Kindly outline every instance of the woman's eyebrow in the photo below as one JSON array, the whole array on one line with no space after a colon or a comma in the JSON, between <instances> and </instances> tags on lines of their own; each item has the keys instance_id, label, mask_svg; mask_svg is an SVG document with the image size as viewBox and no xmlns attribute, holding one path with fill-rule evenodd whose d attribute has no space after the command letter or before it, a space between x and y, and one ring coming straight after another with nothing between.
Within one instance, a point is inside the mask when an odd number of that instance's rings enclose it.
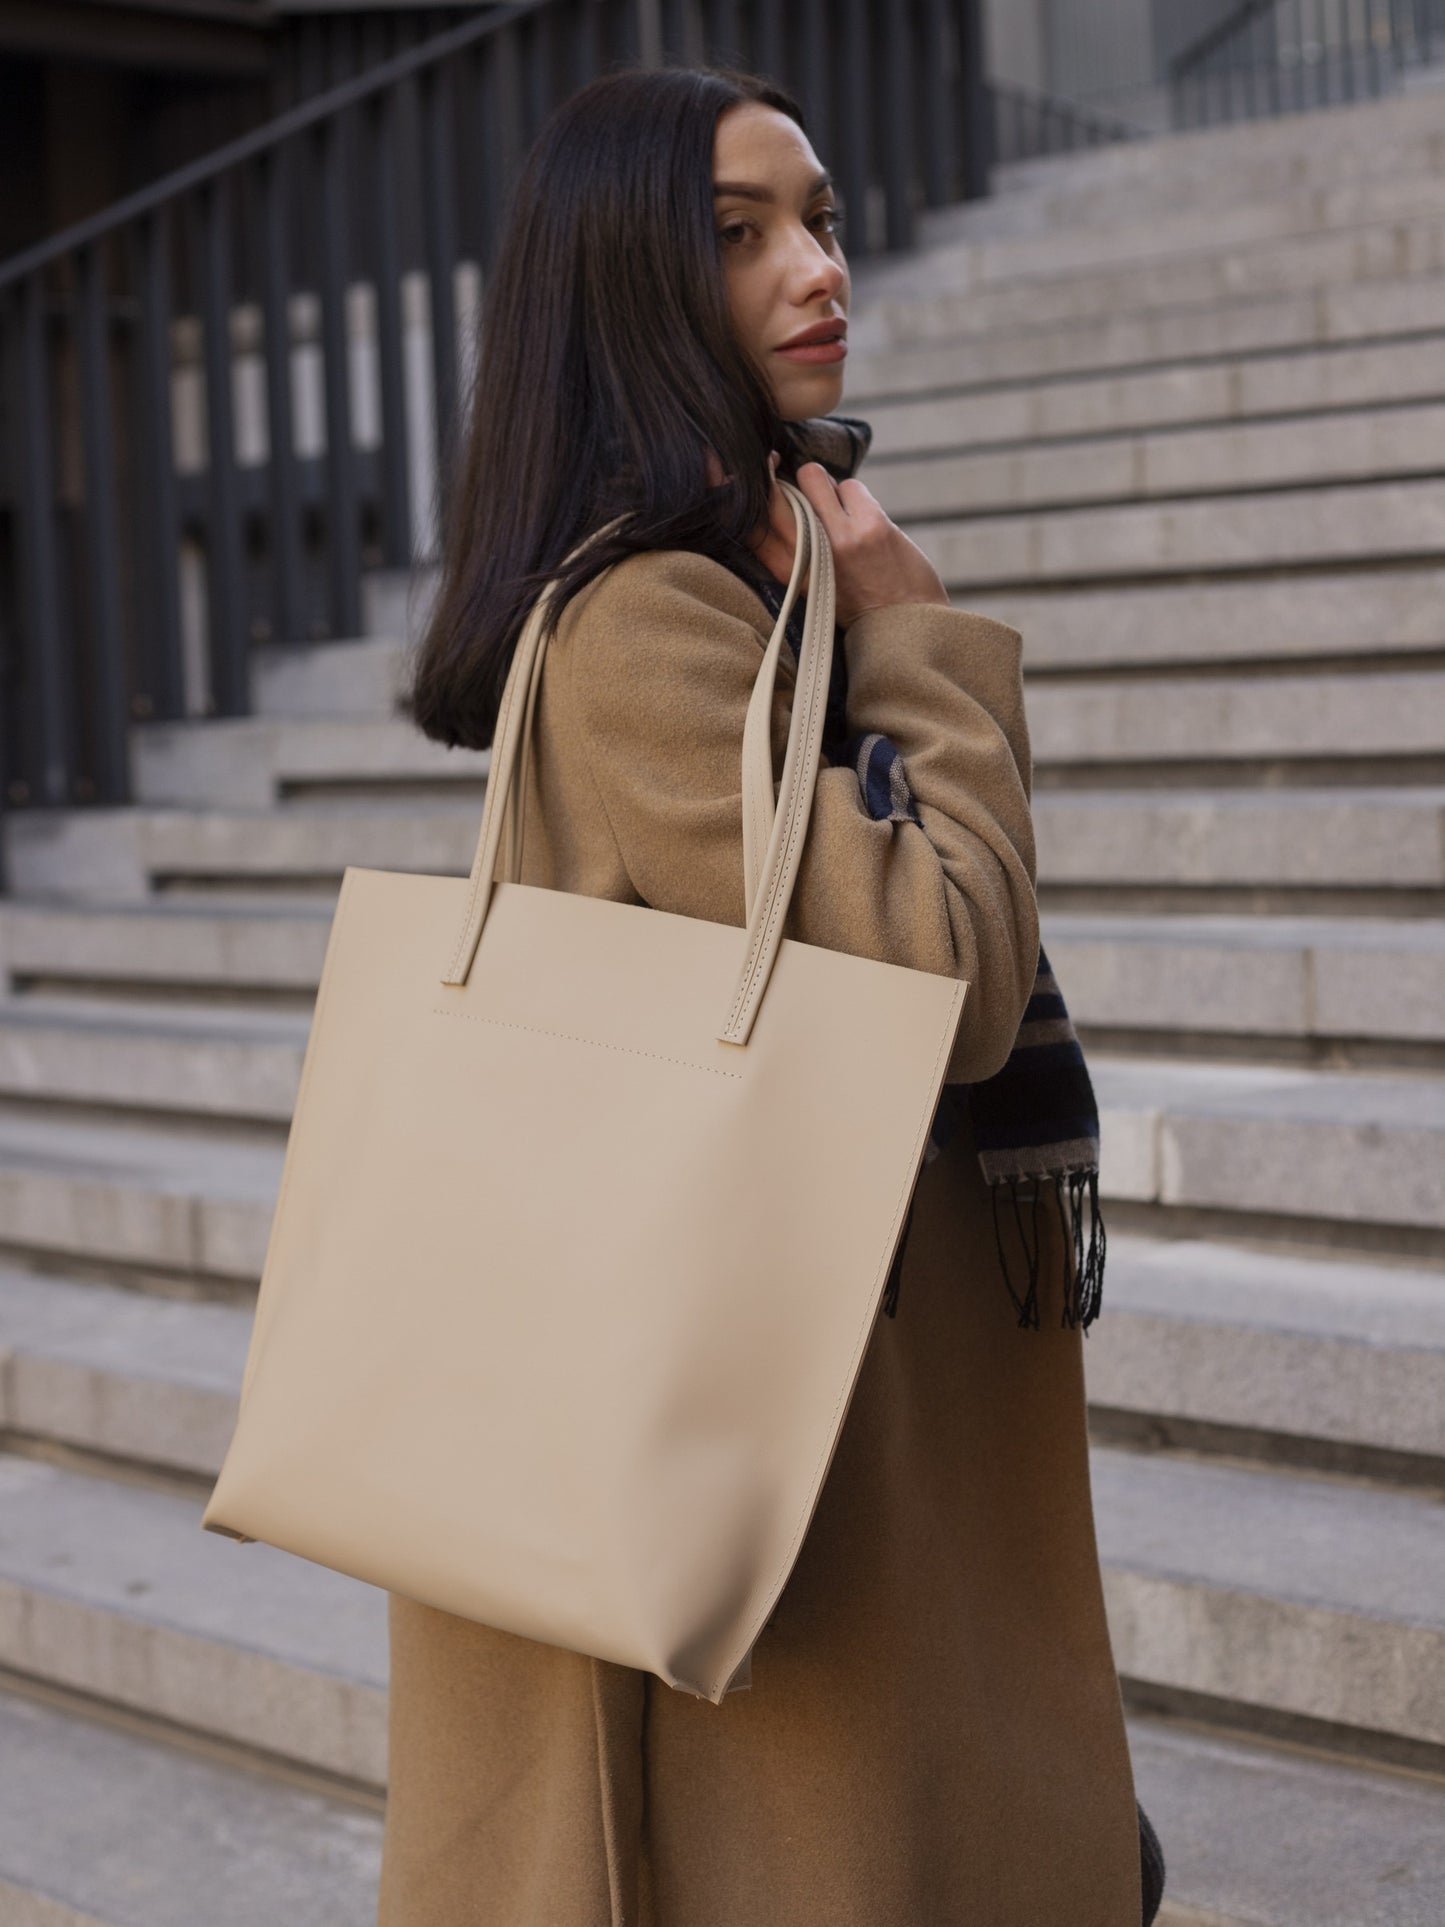
<instances>
[{"instance_id":1,"label":"woman's eyebrow","mask_svg":"<svg viewBox=\"0 0 1445 1927\"><path fill-rule=\"evenodd\" d=\"M776 198L771 189L760 184L740 182L714 182L713 195L727 195L763 203L772 203ZM812 199L818 194L834 185L834 179L829 172L825 171L818 175L811 185L806 199Z\"/></svg>"}]
</instances>

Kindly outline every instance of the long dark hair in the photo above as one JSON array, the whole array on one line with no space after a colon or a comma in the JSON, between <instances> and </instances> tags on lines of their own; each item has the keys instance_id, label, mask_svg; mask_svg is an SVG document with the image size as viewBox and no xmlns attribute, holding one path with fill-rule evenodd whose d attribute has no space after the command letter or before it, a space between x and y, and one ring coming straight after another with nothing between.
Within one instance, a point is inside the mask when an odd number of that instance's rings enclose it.
<instances>
[{"instance_id":1,"label":"long dark hair","mask_svg":"<svg viewBox=\"0 0 1445 1927\"><path fill-rule=\"evenodd\" d=\"M525 157L483 302L465 448L443 507L440 581L415 658L406 707L424 733L449 744L482 748L491 743L505 676L525 617L546 582L557 576L552 626L570 597L610 564L643 549L684 548L747 564L750 534L763 527L769 499L768 455L777 448L783 474L793 474L798 451L760 367L733 334L713 210L712 161L716 120L732 105L760 101L805 126L798 102L766 79L729 69L674 67L614 70L582 88L553 112ZM625 524L560 572L559 563L583 537L621 514ZM707 448L715 449L728 482L707 485Z\"/></svg>"}]
</instances>

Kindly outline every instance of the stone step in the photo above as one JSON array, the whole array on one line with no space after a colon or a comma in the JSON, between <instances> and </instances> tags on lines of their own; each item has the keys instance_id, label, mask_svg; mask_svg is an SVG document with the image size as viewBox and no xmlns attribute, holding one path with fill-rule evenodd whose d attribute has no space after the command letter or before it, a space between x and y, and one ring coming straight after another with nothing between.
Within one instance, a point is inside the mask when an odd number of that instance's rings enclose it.
<instances>
[{"instance_id":1,"label":"stone step","mask_svg":"<svg viewBox=\"0 0 1445 1927\"><path fill-rule=\"evenodd\" d=\"M214 805L263 808L272 803L332 795L340 789L373 790L385 796L408 787L420 795L457 781L481 785L490 765L490 752L452 749L426 736L406 718L381 716L275 718L260 714L248 717L139 724L130 733L135 802L145 805Z\"/></svg>"},{"instance_id":2,"label":"stone step","mask_svg":"<svg viewBox=\"0 0 1445 1927\"><path fill-rule=\"evenodd\" d=\"M1350 660L1374 671L1388 655L1405 660L1445 652L1445 567L1397 562L1386 565L1207 580L1196 577L1154 583L1060 584L1052 588L974 586L954 598L957 603L1011 623L1024 635L1026 668L1033 677L1030 700L1042 674L1092 674L1151 665L1228 669L1321 660L1332 665Z\"/></svg>"},{"instance_id":3,"label":"stone step","mask_svg":"<svg viewBox=\"0 0 1445 1927\"><path fill-rule=\"evenodd\" d=\"M1090 1407L1267 1436L1263 1452L1279 1437L1328 1445L1342 1464L1357 1447L1445 1462L1445 1271L1257 1250L1221 1242L1111 1235L1106 1266L1105 1313L1087 1335L1086 1372Z\"/></svg>"},{"instance_id":4,"label":"stone step","mask_svg":"<svg viewBox=\"0 0 1445 1927\"><path fill-rule=\"evenodd\" d=\"M1440 1896L1445 1890L1445 1783L1431 1776L1311 1754L1296 1746L1205 1729L1195 1723L1134 1712L1127 1723L1138 1796L1159 1834L1166 1864L1165 1896L1156 1927L1428 1927L1439 1919Z\"/></svg>"},{"instance_id":5,"label":"stone step","mask_svg":"<svg viewBox=\"0 0 1445 1927\"><path fill-rule=\"evenodd\" d=\"M0 1430L129 1463L215 1479L233 1431L254 1313L246 1306L175 1300L8 1266L0 1266Z\"/></svg>"},{"instance_id":6,"label":"stone step","mask_svg":"<svg viewBox=\"0 0 1445 1927\"><path fill-rule=\"evenodd\" d=\"M132 1110L155 1110L288 1123L294 1105L309 1028L308 1014L153 1001L145 1004L89 997L32 995L0 999L0 1096L40 1098Z\"/></svg>"},{"instance_id":7,"label":"stone step","mask_svg":"<svg viewBox=\"0 0 1445 1927\"><path fill-rule=\"evenodd\" d=\"M1435 168L1418 149L1400 170L1268 194L1217 198L1179 210L1164 221L1156 208L1144 215L1129 205L1074 204L1074 218L1066 225L1049 219L1050 196L999 196L997 206L940 210L922 224L917 248L900 257L865 261L854 278L854 305L941 289L958 292L1096 278L1103 269L1118 273L1170 263L1186 268L1199 259L1288 246L1345 232L1392 227L1445 213L1445 189ZM1168 156L1168 144L1154 143L1156 153ZM1006 231L1011 217L1021 231Z\"/></svg>"},{"instance_id":8,"label":"stone step","mask_svg":"<svg viewBox=\"0 0 1445 1927\"><path fill-rule=\"evenodd\" d=\"M123 986L137 992L183 991L198 994L257 990L309 1000L317 987L335 902L334 892L289 905L270 900L249 905L175 896L119 905L30 901L0 897L0 988L39 984Z\"/></svg>"},{"instance_id":9,"label":"stone step","mask_svg":"<svg viewBox=\"0 0 1445 1927\"><path fill-rule=\"evenodd\" d=\"M991 200L973 208L946 208L926 217L920 240L937 244L953 230L1004 232L1074 231L1079 225L1096 228L1309 191L1425 175L1439 167L1442 112L1438 95L1397 94L1382 99L1334 104L1327 112L1295 113L1046 156L1000 167Z\"/></svg>"},{"instance_id":10,"label":"stone step","mask_svg":"<svg viewBox=\"0 0 1445 1927\"><path fill-rule=\"evenodd\" d=\"M1438 919L1260 918L1186 915L1136 916L1058 911L1045 918L1045 941L1076 1022L1087 1030L1127 1033L1179 1032L1298 1041L1445 1043L1445 923ZM310 1007L292 1012L166 1000L30 994L0 999L0 1097L35 1098L124 1111L176 1113L286 1125L293 1109L310 1022ZM321 962L318 955L302 992L314 997Z\"/></svg>"},{"instance_id":11,"label":"stone step","mask_svg":"<svg viewBox=\"0 0 1445 1927\"><path fill-rule=\"evenodd\" d=\"M1270 765L1305 759L1326 759L1348 765L1351 761L1440 756L1445 750L1445 668L1396 674L1337 674L1251 675L1231 679L1178 676L1036 683L1028 691L1028 718L1035 766L1096 767L1166 764Z\"/></svg>"},{"instance_id":12,"label":"stone step","mask_svg":"<svg viewBox=\"0 0 1445 1927\"><path fill-rule=\"evenodd\" d=\"M1126 1033L1178 1032L1335 1043L1351 1040L1437 1044L1445 1040L1445 921L1438 919L1367 919L1243 916L1144 916L1051 912L1044 917L1043 940L1074 1020L1086 1030Z\"/></svg>"},{"instance_id":13,"label":"stone step","mask_svg":"<svg viewBox=\"0 0 1445 1927\"><path fill-rule=\"evenodd\" d=\"M1347 227L1258 239L1235 245L1175 249L1166 230L1151 256L1099 266L1086 256L1068 271L1039 272L1038 261L1053 259L1052 249L1032 253L1032 271L1007 278L973 274L968 254L918 259L909 285L895 294L874 288L856 323L859 347L871 352L918 341L972 338L1016 329L1041 330L1107 321L1116 314L1178 314L1214 310L1226 303L1396 282L1416 275L1437 276L1445 269L1445 216L1438 191L1429 210ZM850 314L850 351L855 325Z\"/></svg>"},{"instance_id":14,"label":"stone step","mask_svg":"<svg viewBox=\"0 0 1445 1927\"><path fill-rule=\"evenodd\" d=\"M203 1760L150 1737L11 1694L0 1700L0 1748L12 1768L0 1814L0 1907L13 1927L247 1927L283 1919L293 1927L361 1927L374 1919L382 1816L218 1761ZM1168 1883L1158 1927L1375 1927L1423 1927L1445 1876L1445 1788L1427 1776L1317 1757L1268 1741L1206 1731L1191 1723L1135 1712L1126 1721L1136 1787L1165 1847Z\"/></svg>"},{"instance_id":15,"label":"stone step","mask_svg":"<svg viewBox=\"0 0 1445 1927\"><path fill-rule=\"evenodd\" d=\"M1091 1049L1089 1060L1103 1118L1103 1182L1106 1195L1135 1204L1258 1214L1305 1226L1405 1229L1437 1235L1445 1228L1445 1078L1421 1073L1361 1074L1276 1066L1114 1056ZM105 1124L35 1114L23 1108L0 1114L0 1217L4 1250L117 1269L165 1289L193 1280L228 1290L261 1274L284 1153L283 1138L229 1137L216 1128L184 1131L130 1120Z\"/></svg>"},{"instance_id":16,"label":"stone step","mask_svg":"<svg viewBox=\"0 0 1445 1927\"><path fill-rule=\"evenodd\" d=\"M1183 364L1437 335L1445 315L1445 276L1421 273L1280 292L1235 296L1215 302L1133 311L1116 302L1096 319L1044 326L1025 323L990 332L970 327L967 302L948 294L891 304L855 336L850 324L846 410L867 416L877 400L981 390L1005 382L1041 381L1096 372L1178 367Z\"/></svg>"},{"instance_id":17,"label":"stone step","mask_svg":"<svg viewBox=\"0 0 1445 1927\"><path fill-rule=\"evenodd\" d=\"M363 638L308 644L253 644L249 654L252 701L256 714L277 719L388 716L394 714L404 686L405 654L400 638L405 632L394 628L380 634L370 625ZM394 613L391 602L386 603L386 615Z\"/></svg>"},{"instance_id":18,"label":"stone step","mask_svg":"<svg viewBox=\"0 0 1445 1927\"><path fill-rule=\"evenodd\" d=\"M379 1788L385 1777L385 1595L379 1590L265 1545L240 1546L199 1529L201 1501L12 1456L0 1460L0 1663L24 1676ZM1201 1693L1247 1711L1289 1713L1435 1746L1445 1739L1445 1548L1438 1495L1387 1491L1358 1483L1095 1446L1090 1459L1111 1629L1121 1674L1134 1682Z\"/></svg>"},{"instance_id":19,"label":"stone step","mask_svg":"<svg viewBox=\"0 0 1445 1927\"><path fill-rule=\"evenodd\" d=\"M0 1695L0 1754L7 1764L0 1801L0 1915L9 1927L247 1927L284 1922L287 1927L373 1927L383 1831L381 1813L165 1743L155 1737L14 1694Z\"/></svg>"},{"instance_id":20,"label":"stone step","mask_svg":"<svg viewBox=\"0 0 1445 1927\"><path fill-rule=\"evenodd\" d=\"M1394 342L1302 348L1285 353L1191 362L1140 371L998 385L920 400L878 398L865 409L875 437L862 477L874 491L891 476L895 463L920 454L1153 431L1156 445L1163 445L1158 431L1227 423L1279 424L1295 417L1440 400L1445 394L1445 339L1424 337Z\"/></svg>"},{"instance_id":21,"label":"stone step","mask_svg":"<svg viewBox=\"0 0 1445 1927\"><path fill-rule=\"evenodd\" d=\"M1201 1031L1290 1038L1438 1041L1445 1037L1445 931L1438 919L1138 915L1047 910L1044 937L1076 1021L1096 1029ZM119 1007L122 991L139 988L138 1007L149 1013L166 993L241 995L250 991L294 996L297 1011L309 1020L333 910L329 900L289 911L168 900L118 909L34 904L0 900L0 955L17 983L44 982L61 988L110 979ZM50 999L57 1013L69 1007L72 995ZM31 1008L39 999L29 993L16 1001Z\"/></svg>"},{"instance_id":22,"label":"stone step","mask_svg":"<svg viewBox=\"0 0 1445 1927\"><path fill-rule=\"evenodd\" d=\"M291 809L102 808L12 813L6 824L10 887L17 895L86 898L108 904L143 898L155 892L229 883L242 890L280 883L316 883L334 893L347 864L465 876L475 851L481 812L476 799L419 803L371 801Z\"/></svg>"},{"instance_id":23,"label":"stone step","mask_svg":"<svg viewBox=\"0 0 1445 1927\"><path fill-rule=\"evenodd\" d=\"M0 1249L117 1268L169 1286L201 1283L227 1289L259 1280L285 1155L280 1134L266 1138L231 1136L212 1128L163 1128L131 1119L117 1125L35 1114L23 1108L0 1110Z\"/></svg>"},{"instance_id":24,"label":"stone step","mask_svg":"<svg viewBox=\"0 0 1445 1927\"><path fill-rule=\"evenodd\" d=\"M1308 1441L1445 1460L1445 1274L1388 1262L1305 1257L1214 1242L1154 1239L1115 1232L1108 1246L1105 1318L1092 1330L1086 1355L1090 1401L1096 1408ZM252 1320L248 1307L181 1301L0 1266L0 1428L15 1436L48 1442L125 1463L214 1479L231 1435Z\"/></svg>"},{"instance_id":25,"label":"stone step","mask_svg":"<svg viewBox=\"0 0 1445 1927\"><path fill-rule=\"evenodd\" d=\"M1214 495L1257 490L1368 482L1439 474L1445 461L1445 403L1346 411L1307 418L1031 442L1025 446L978 452L940 453L870 465L867 480L881 504L895 520Z\"/></svg>"},{"instance_id":26,"label":"stone step","mask_svg":"<svg viewBox=\"0 0 1445 1927\"><path fill-rule=\"evenodd\" d=\"M1406 560L1435 562L1445 551L1445 480L1434 478L1352 484L1027 513L1009 512L911 524L909 531L953 591L1003 583L1023 585L1217 573Z\"/></svg>"},{"instance_id":27,"label":"stone step","mask_svg":"<svg viewBox=\"0 0 1445 1927\"><path fill-rule=\"evenodd\" d=\"M1034 799L1041 886L1154 887L1206 890L1229 886L1280 890L1438 892L1445 881L1445 788L1315 788L1188 790L1042 790Z\"/></svg>"},{"instance_id":28,"label":"stone step","mask_svg":"<svg viewBox=\"0 0 1445 1927\"><path fill-rule=\"evenodd\" d=\"M202 1498L69 1471L37 1458L0 1455L0 1665L24 1676L338 1776L368 1790L385 1784L386 1596L382 1590L264 1544L240 1544L201 1529Z\"/></svg>"},{"instance_id":29,"label":"stone step","mask_svg":"<svg viewBox=\"0 0 1445 1927\"><path fill-rule=\"evenodd\" d=\"M1444 789L1424 785L1414 788L1042 791L1034 801L1044 885L1141 886L1273 885L1282 888L1437 890L1445 883ZM259 879L313 880L333 893L346 866L461 876L475 853L478 807L434 801L413 806L364 804L294 811L148 810L63 812L41 825L20 812L10 820L13 886L22 894L135 899L180 882L244 888ZM129 874L106 872L104 856L119 845Z\"/></svg>"},{"instance_id":30,"label":"stone step","mask_svg":"<svg viewBox=\"0 0 1445 1927\"><path fill-rule=\"evenodd\" d=\"M1406 1228L1438 1234L1445 1226L1445 1077L1421 1073L1359 1074L1248 1064L1195 1063L1090 1052L1089 1066L1101 1114L1101 1183L1106 1196L1149 1205L1258 1214L1308 1224Z\"/></svg>"},{"instance_id":31,"label":"stone step","mask_svg":"<svg viewBox=\"0 0 1445 1927\"><path fill-rule=\"evenodd\" d=\"M1377 1734L1435 1749L1445 1744L1445 1498L1433 1491L1392 1490L1362 1481L1269 1470L1206 1459L1095 1446L1091 1453L1092 1485L1111 1634L1120 1677L1139 1686L1204 1695L1244 1716L1287 1715L1327 1723L1346 1746Z\"/></svg>"}]
</instances>

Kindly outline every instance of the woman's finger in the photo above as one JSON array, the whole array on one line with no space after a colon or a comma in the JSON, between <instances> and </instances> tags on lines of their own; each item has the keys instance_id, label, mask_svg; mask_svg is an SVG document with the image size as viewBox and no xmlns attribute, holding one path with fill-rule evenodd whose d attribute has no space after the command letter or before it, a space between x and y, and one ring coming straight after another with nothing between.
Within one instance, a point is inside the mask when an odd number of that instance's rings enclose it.
<instances>
[{"instance_id":1,"label":"woman's finger","mask_svg":"<svg viewBox=\"0 0 1445 1927\"><path fill-rule=\"evenodd\" d=\"M820 462L813 461L803 464L797 471L798 486L816 510L830 539L847 524L848 510L832 477Z\"/></svg>"}]
</instances>

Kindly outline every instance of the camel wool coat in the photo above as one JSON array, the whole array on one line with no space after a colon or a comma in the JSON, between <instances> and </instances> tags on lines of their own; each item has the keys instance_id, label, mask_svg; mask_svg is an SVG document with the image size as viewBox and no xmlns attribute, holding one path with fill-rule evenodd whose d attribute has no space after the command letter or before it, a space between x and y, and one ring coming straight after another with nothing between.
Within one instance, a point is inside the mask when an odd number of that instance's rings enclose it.
<instances>
[{"instance_id":1,"label":"camel wool coat","mask_svg":"<svg viewBox=\"0 0 1445 1927\"><path fill-rule=\"evenodd\" d=\"M920 1172L896 1318L878 1316L835 1455L797 1564L754 1650L751 1686L712 1706L639 1671L503 1633L390 1594L389 1779L378 1927L1139 1927L1141 1827L1104 1605L1091 1504L1081 1330L1064 1327L1046 1296L1040 1330L1021 1330L1000 1274L988 1194L966 1126ZM922 823L871 818L851 766L823 766L786 933L800 940L969 981L949 1080L986 1079L1007 1059L1034 980L1039 938L1020 633L996 620L945 606L902 605L869 611L845 630L850 728L884 732L900 750ZM758 594L723 563L683 550L629 556L573 598L546 657L529 768L522 880L742 926L741 748L745 710L773 620ZM785 647L775 689L774 768L780 770L795 677ZM1043 1277L1059 1276L1061 1253L1045 1244Z\"/></svg>"}]
</instances>

